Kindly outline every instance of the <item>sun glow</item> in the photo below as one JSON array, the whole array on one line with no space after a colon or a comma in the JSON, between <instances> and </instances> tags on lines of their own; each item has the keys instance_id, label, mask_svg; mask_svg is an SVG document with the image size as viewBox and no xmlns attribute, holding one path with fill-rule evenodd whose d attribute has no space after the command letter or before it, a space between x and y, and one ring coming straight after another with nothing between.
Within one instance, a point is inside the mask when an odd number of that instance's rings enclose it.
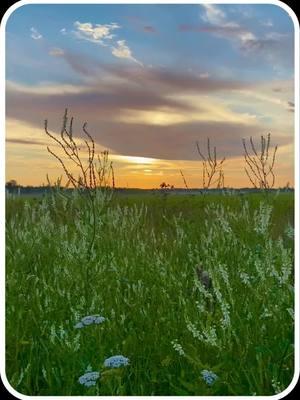
<instances>
[{"instance_id":1,"label":"sun glow","mask_svg":"<svg viewBox=\"0 0 300 400\"><path fill-rule=\"evenodd\" d=\"M120 155L113 157L117 160L122 162L138 164L154 164L156 161L156 159L146 157L130 156L125 156Z\"/></svg>"}]
</instances>

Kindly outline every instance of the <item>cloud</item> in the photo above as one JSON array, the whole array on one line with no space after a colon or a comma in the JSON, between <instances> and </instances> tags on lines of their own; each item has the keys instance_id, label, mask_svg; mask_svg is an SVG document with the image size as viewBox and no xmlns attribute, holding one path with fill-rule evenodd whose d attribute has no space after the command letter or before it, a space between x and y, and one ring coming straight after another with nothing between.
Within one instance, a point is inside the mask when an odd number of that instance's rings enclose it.
<instances>
[{"instance_id":1,"label":"cloud","mask_svg":"<svg viewBox=\"0 0 300 400\"><path fill-rule=\"evenodd\" d=\"M278 93L283 92L283 88L279 87L274 87L272 90L273 92Z\"/></svg>"},{"instance_id":2,"label":"cloud","mask_svg":"<svg viewBox=\"0 0 300 400\"><path fill-rule=\"evenodd\" d=\"M261 21L261 25L267 27L273 27L274 25L272 21L273 20L268 19L264 21Z\"/></svg>"},{"instance_id":3,"label":"cloud","mask_svg":"<svg viewBox=\"0 0 300 400\"><path fill-rule=\"evenodd\" d=\"M67 94L71 94L82 93L89 88L85 86L80 85L64 84L56 84L50 82L46 84L41 83L33 86L24 84L16 83L7 79L6 84L6 89L7 93L15 93L17 96L18 92L21 95L25 93L29 95L32 94L44 95L45 96L50 95Z\"/></svg>"},{"instance_id":4,"label":"cloud","mask_svg":"<svg viewBox=\"0 0 300 400\"><path fill-rule=\"evenodd\" d=\"M293 48L293 38L287 35L283 35L276 32L272 32L269 34L265 35L265 37L245 40L241 45L241 50L246 54L250 56L256 55L267 61L272 64L278 68L281 65L289 67L293 66L294 53Z\"/></svg>"},{"instance_id":5,"label":"cloud","mask_svg":"<svg viewBox=\"0 0 300 400\"><path fill-rule=\"evenodd\" d=\"M93 25L93 24L88 22L84 23L77 21L73 24L76 29L75 34L77 38L82 39L105 46L107 45L107 41L111 40L114 36L113 31L121 27L116 23L106 24L97 24Z\"/></svg>"},{"instance_id":6,"label":"cloud","mask_svg":"<svg viewBox=\"0 0 300 400\"><path fill-rule=\"evenodd\" d=\"M106 85L108 81L122 81L124 85L132 84L132 86L139 86L145 93L145 97L151 96L157 91L158 95L168 95L179 91L204 93L215 92L225 90L235 90L247 87L252 85L235 80L224 80L211 77L208 72L198 74L189 72L183 72L161 68L152 68L145 66L142 68L131 66L123 66L108 64L103 64L92 57L56 48L52 48L49 53L54 56L63 58L74 71L84 76L84 80L89 80L95 86L101 82L102 88ZM126 49L125 43L121 43L115 52L115 57L127 58L132 56L131 52ZM82 59L85 59L85 63L82 63Z\"/></svg>"},{"instance_id":7,"label":"cloud","mask_svg":"<svg viewBox=\"0 0 300 400\"><path fill-rule=\"evenodd\" d=\"M55 47L53 49L52 47L49 51L49 55L56 57L59 57L64 55L65 54L63 49Z\"/></svg>"},{"instance_id":8,"label":"cloud","mask_svg":"<svg viewBox=\"0 0 300 400\"><path fill-rule=\"evenodd\" d=\"M156 29L152 26L150 25L145 26L143 27L143 31L149 33L156 33Z\"/></svg>"},{"instance_id":9,"label":"cloud","mask_svg":"<svg viewBox=\"0 0 300 400\"><path fill-rule=\"evenodd\" d=\"M240 23L233 20L218 5L205 4L201 5L202 10L201 19L210 25L204 26L181 25L178 30L185 31L206 32L211 33L220 38L229 40L233 45L238 47L244 54L250 56L259 55L262 61L266 61L275 65L283 65L292 67L293 63L293 39L291 35L273 31L258 35L251 29L241 26ZM273 22L269 20L261 22L261 26L268 28L273 27Z\"/></svg>"},{"instance_id":10,"label":"cloud","mask_svg":"<svg viewBox=\"0 0 300 400\"><path fill-rule=\"evenodd\" d=\"M148 90L152 94L156 89L158 93L168 95L181 92L209 93L227 90L236 90L247 87L252 85L240 81L219 79L213 77L203 76L195 73L178 71L161 68L152 68L144 67L143 69L137 68L122 67L122 68L111 65L111 66L104 67L117 78L132 82L132 84L140 86L144 91Z\"/></svg>"},{"instance_id":11,"label":"cloud","mask_svg":"<svg viewBox=\"0 0 300 400\"><path fill-rule=\"evenodd\" d=\"M204 13L202 16L202 19L207 22L214 25L222 25L226 24L226 15L224 11L220 8L215 5L209 4L202 4L201 6L203 7Z\"/></svg>"},{"instance_id":12,"label":"cloud","mask_svg":"<svg viewBox=\"0 0 300 400\"><path fill-rule=\"evenodd\" d=\"M91 57L88 58L88 62L82 62L83 59L87 60L86 56L73 53L69 51L64 50L60 48L51 48L48 53L50 56L62 58L72 69L72 70L81 75L87 76L95 74L99 69L99 64L96 60Z\"/></svg>"},{"instance_id":13,"label":"cloud","mask_svg":"<svg viewBox=\"0 0 300 400\"><path fill-rule=\"evenodd\" d=\"M36 28L32 27L30 29L31 35L30 35L32 39L37 40L39 40L43 38L42 34L39 33Z\"/></svg>"},{"instance_id":14,"label":"cloud","mask_svg":"<svg viewBox=\"0 0 300 400\"><path fill-rule=\"evenodd\" d=\"M35 140L31 140L14 138L6 138L6 142L15 144L36 145L47 145L47 143L42 141Z\"/></svg>"},{"instance_id":15,"label":"cloud","mask_svg":"<svg viewBox=\"0 0 300 400\"><path fill-rule=\"evenodd\" d=\"M241 139L244 137L255 136L269 130L261 122L242 112L232 111L221 102L208 96L222 91L227 94L232 91L246 86L240 82L216 80L211 78L200 79L194 75L172 71L141 68L124 68L106 65L101 70L102 81L96 78L77 92L59 90L59 86L51 93L47 87L37 88L33 91L30 87L7 85L6 107L8 118L25 122L38 127L43 136L43 120L48 117L50 128L56 132L60 131L62 114L65 107L70 108L70 114L75 116L74 135L80 134L83 121L88 121L89 129L96 142L118 154L165 159L198 159L195 150L195 140L205 141L208 135L223 155L231 158L242 154ZM278 130L271 131L278 144L288 143L292 137L283 137L278 126ZM110 75L107 80L108 70Z\"/></svg>"},{"instance_id":16,"label":"cloud","mask_svg":"<svg viewBox=\"0 0 300 400\"><path fill-rule=\"evenodd\" d=\"M127 59L132 61L142 66L143 64L134 57L131 50L128 45L124 39L118 40L114 39L116 35L112 33L115 29L119 29L122 27L116 23L104 24L93 24L88 22L84 23L77 21L73 24L76 29L75 34L77 38L86 40L90 42L104 46L109 46L111 51L112 55L118 58Z\"/></svg>"},{"instance_id":17,"label":"cloud","mask_svg":"<svg viewBox=\"0 0 300 400\"><path fill-rule=\"evenodd\" d=\"M293 112L295 111L295 103L291 101L288 101L287 103L288 107L288 111Z\"/></svg>"},{"instance_id":18,"label":"cloud","mask_svg":"<svg viewBox=\"0 0 300 400\"><path fill-rule=\"evenodd\" d=\"M211 75L207 72L202 72L204 73L200 73L199 76L201 78L206 79L204 78L209 78L210 76Z\"/></svg>"},{"instance_id":19,"label":"cloud","mask_svg":"<svg viewBox=\"0 0 300 400\"><path fill-rule=\"evenodd\" d=\"M130 49L126 43L125 40L118 40L116 44L116 47L112 47L112 53L115 57L120 58L128 59L133 61L140 65L141 66L143 66L143 64L135 58L134 58Z\"/></svg>"},{"instance_id":20,"label":"cloud","mask_svg":"<svg viewBox=\"0 0 300 400\"><path fill-rule=\"evenodd\" d=\"M184 32L205 32L214 34L219 37L231 40L241 41L243 43L248 40L255 39L254 34L243 28L237 25L230 25L232 24L222 26L222 25L217 26L205 25L195 25L183 24L178 27L179 31Z\"/></svg>"},{"instance_id":21,"label":"cloud","mask_svg":"<svg viewBox=\"0 0 300 400\"><path fill-rule=\"evenodd\" d=\"M199 32L210 32L220 37L226 38L230 40L237 41L243 43L248 40L252 40L257 39L253 32L243 27L235 21L229 19L226 13L219 7L215 5L205 4L201 5L204 12L200 18L211 25L208 26L200 27Z\"/></svg>"}]
</instances>

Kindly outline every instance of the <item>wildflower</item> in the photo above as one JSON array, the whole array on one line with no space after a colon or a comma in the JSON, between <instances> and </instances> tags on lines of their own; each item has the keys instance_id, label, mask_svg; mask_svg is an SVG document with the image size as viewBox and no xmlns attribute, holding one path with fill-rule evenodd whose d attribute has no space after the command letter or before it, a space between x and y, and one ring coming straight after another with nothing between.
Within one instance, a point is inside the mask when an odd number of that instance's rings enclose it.
<instances>
[{"instance_id":1,"label":"wildflower","mask_svg":"<svg viewBox=\"0 0 300 400\"><path fill-rule=\"evenodd\" d=\"M272 387L274 391L275 394L281 393L281 391L282 391L280 382L278 381L274 378L273 377L271 384L272 382Z\"/></svg>"},{"instance_id":2,"label":"wildflower","mask_svg":"<svg viewBox=\"0 0 300 400\"><path fill-rule=\"evenodd\" d=\"M250 278L248 274L244 272L241 272L240 274L240 278L242 282L246 285L250 285L251 284L250 282Z\"/></svg>"},{"instance_id":3,"label":"wildflower","mask_svg":"<svg viewBox=\"0 0 300 400\"><path fill-rule=\"evenodd\" d=\"M104 366L110 368L117 368L123 366L127 366L129 363L129 359L125 357L122 355L117 355L106 359L104 362Z\"/></svg>"},{"instance_id":4,"label":"wildflower","mask_svg":"<svg viewBox=\"0 0 300 400\"><path fill-rule=\"evenodd\" d=\"M82 318L80 322L79 322L74 326L76 329L80 329L86 326L93 324L100 324L105 321L105 318L99 315L90 315L92 316L87 316Z\"/></svg>"},{"instance_id":5,"label":"wildflower","mask_svg":"<svg viewBox=\"0 0 300 400\"><path fill-rule=\"evenodd\" d=\"M179 344L177 339L176 339L172 341L171 342L172 345L174 350L179 353L180 356L184 356L185 354L185 353L180 343Z\"/></svg>"},{"instance_id":6,"label":"wildflower","mask_svg":"<svg viewBox=\"0 0 300 400\"><path fill-rule=\"evenodd\" d=\"M294 237L294 229L290 224L286 227L285 232L286 236L290 239L293 239Z\"/></svg>"},{"instance_id":7,"label":"wildflower","mask_svg":"<svg viewBox=\"0 0 300 400\"><path fill-rule=\"evenodd\" d=\"M86 386L87 387L95 386L96 384L96 380L99 379L100 375L100 373L96 371L92 372L88 372L83 375L80 378L79 376L78 382L82 385Z\"/></svg>"},{"instance_id":8,"label":"wildflower","mask_svg":"<svg viewBox=\"0 0 300 400\"><path fill-rule=\"evenodd\" d=\"M212 371L204 370L201 373L203 379L206 383L207 385L211 386L218 378L218 376L214 373Z\"/></svg>"}]
</instances>

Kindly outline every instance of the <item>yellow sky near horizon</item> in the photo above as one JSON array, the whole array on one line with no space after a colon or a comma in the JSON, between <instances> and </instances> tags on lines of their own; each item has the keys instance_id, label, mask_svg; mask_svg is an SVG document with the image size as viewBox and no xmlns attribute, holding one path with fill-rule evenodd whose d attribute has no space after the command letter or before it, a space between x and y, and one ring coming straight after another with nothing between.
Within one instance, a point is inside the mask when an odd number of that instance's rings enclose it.
<instances>
[{"instance_id":1,"label":"yellow sky near horizon","mask_svg":"<svg viewBox=\"0 0 300 400\"><path fill-rule=\"evenodd\" d=\"M53 183L63 174L63 183L67 183L63 170L57 161L47 151L46 145L50 145L53 150L59 154L59 148L44 134L44 130L16 120L6 119L6 181L13 179L24 186L39 186L47 183L46 174ZM179 170L182 171L190 188L197 188L202 187L202 164L200 160L166 160L144 157L127 156L110 152L109 159L113 162L117 187L140 188L158 188L161 183L165 182L178 188L185 186ZM289 182L290 186L294 186L294 173L293 168L294 149L292 144L279 147L276 158L275 171L276 178L275 187L283 187ZM245 163L243 157L234 157L225 161L224 165L225 181L225 187L252 187L244 171ZM104 150L101 146L97 146L98 153ZM75 174L77 170L71 169ZM22 142L19 137L24 138Z\"/></svg>"}]
</instances>

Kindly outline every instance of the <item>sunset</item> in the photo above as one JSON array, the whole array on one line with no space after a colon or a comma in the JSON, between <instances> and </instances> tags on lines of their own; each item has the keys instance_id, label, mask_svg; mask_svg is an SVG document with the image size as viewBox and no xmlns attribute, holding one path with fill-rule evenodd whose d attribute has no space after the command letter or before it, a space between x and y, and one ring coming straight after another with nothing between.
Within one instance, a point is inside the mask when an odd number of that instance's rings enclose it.
<instances>
[{"instance_id":1,"label":"sunset","mask_svg":"<svg viewBox=\"0 0 300 400\"><path fill-rule=\"evenodd\" d=\"M38 4L24 4L7 13L1 26L5 58L5 177L4 199L5 253L2 284L3 302L3 362L0 366L2 379L8 391L18 398L47 396L71 398L168 396L205 398L271 396L278 400L292 391L299 376L299 238L299 174L297 148L299 144L299 25L295 13L281 1L250 4L177 3L113 4L73 4L68 0L48 4L35 0Z\"/></svg>"},{"instance_id":2,"label":"sunset","mask_svg":"<svg viewBox=\"0 0 300 400\"><path fill-rule=\"evenodd\" d=\"M64 109L69 108L69 115L74 117L74 135L78 138L82 137L82 125L86 121L99 151L107 149L114 163L117 187L157 188L163 180L177 187L184 187L179 170L183 171L190 187L201 187L201 162L196 147L196 141L204 149L208 137L217 149L218 157L224 158L225 187L247 187L250 183L244 171L242 139L251 137L259 144L261 135L271 134L271 146L278 145L275 187L283 187L288 183L293 187L294 93L294 27L290 16L276 5L150 5L27 5L18 9L9 17L6 28L6 180L14 179L22 185L40 185L46 182L46 173L54 180L62 174L60 167L47 151L46 146L51 143L44 133L44 120L48 119L51 132L59 134Z\"/></svg>"}]
</instances>

